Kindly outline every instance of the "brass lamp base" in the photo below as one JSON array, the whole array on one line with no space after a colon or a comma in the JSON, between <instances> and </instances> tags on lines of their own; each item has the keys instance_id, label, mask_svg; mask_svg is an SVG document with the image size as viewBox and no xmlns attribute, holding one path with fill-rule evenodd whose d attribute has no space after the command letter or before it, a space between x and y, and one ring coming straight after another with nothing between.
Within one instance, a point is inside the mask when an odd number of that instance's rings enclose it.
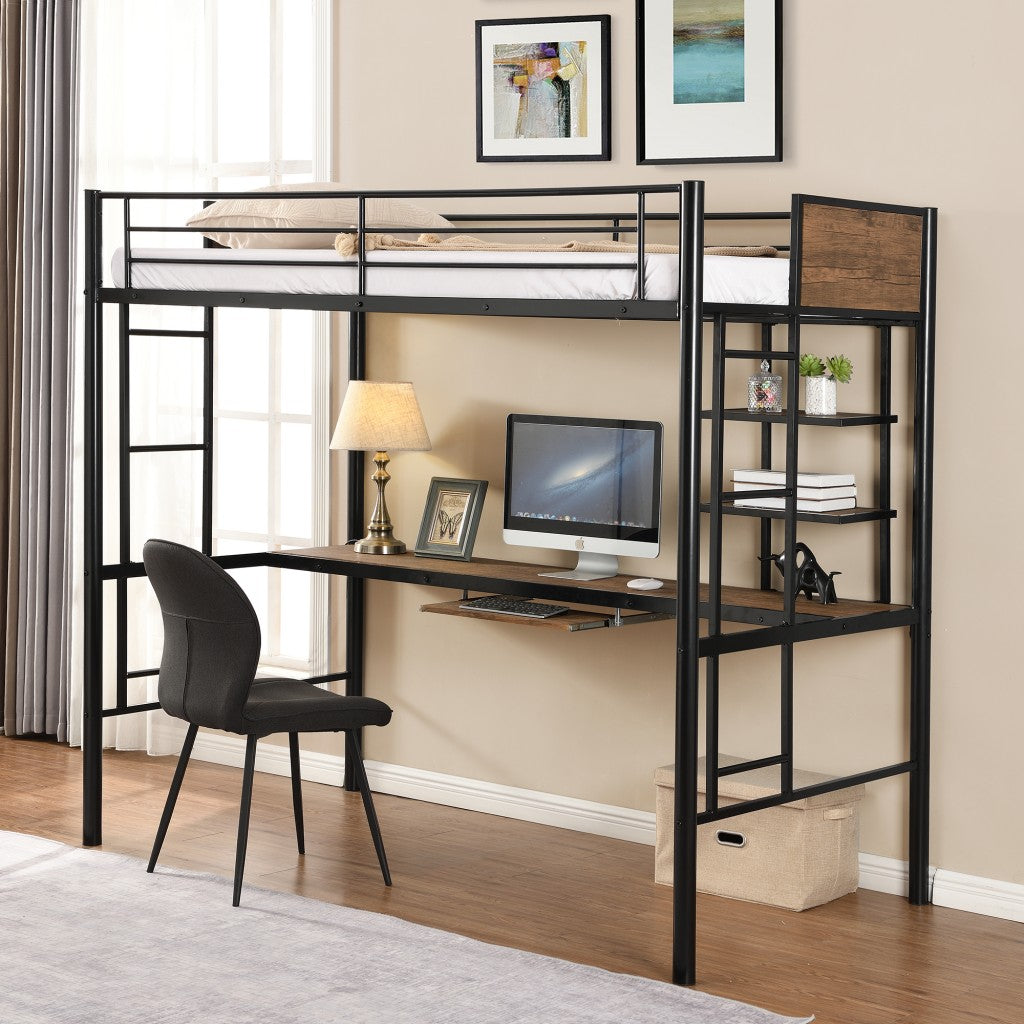
<instances>
[{"instance_id":1,"label":"brass lamp base","mask_svg":"<svg viewBox=\"0 0 1024 1024\"><path fill-rule=\"evenodd\" d=\"M354 544L354 552L359 553L382 555L402 554L407 550L405 543L395 538L389 529L386 533L380 534L371 533Z\"/></svg>"},{"instance_id":2,"label":"brass lamp base","mask_svg":"<svg viewBox=\"0 0 1024 1024\"><path fill-rule=\"evenodd\" d=\"M377 488L376 500L369 524L367 536L355 543L354 552L381 555L392 555L404 553L407 545L395 538L386 503L384 491L390 476L387 471L387 466L390 461L386 451L378 450L374 456L375 472L371 477Z\"/></svg>"}]
</instances>

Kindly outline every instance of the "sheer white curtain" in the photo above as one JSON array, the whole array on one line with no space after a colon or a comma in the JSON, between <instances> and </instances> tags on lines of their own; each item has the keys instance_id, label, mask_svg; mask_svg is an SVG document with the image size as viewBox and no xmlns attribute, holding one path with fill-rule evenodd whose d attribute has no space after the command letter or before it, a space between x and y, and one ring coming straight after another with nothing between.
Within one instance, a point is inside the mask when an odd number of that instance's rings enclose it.
<instances>
[{"instance_id":1,"label":"sheer white curtain","mask_svg":"<svg viewBox=\"0 0 1024 1024\"><path fill-rule=\"evenodd\" d=\"M204 0L177 0L173 3L139 3L135 0L82 0L81 184L85 188L148 190L189 190L202 187L208 132L206 106L208 63L204 41ZM137 338L131 348L131 444L188 443L201 440L201 349L198 339ZM141 558L141 541L154 534L198 546L200 538L200 460L195 453L156 453L132 456L131 559ZM153 667L158 663L161 634L157 605L143 579L129 583L128 668ZM76 532L70 742L81 743L82 537L80 524ZM104 727L104 743L123 749L148 748L152 754L171 752L152 748L154 713L109 718ZM132 308L132 327L195 329L198 311ZM115 704L114 585L105 586L105 707ZM106 359L105 408L116 409L118 398L116 373L117 309L110 309L104 327ZM118 485L114 418L109 416L105 439L105 496L108 513L116 512ZM171 210L132 206L132 219L139 224L148 213L167 224L185 220L193 203ZM155 676L129 680L129 704L155 700ZM107 514L104 562L119 561L116 515ZM122 240L117 222L105 224L105 278L109 283L109 257ZM76 446L76 507L81 509L82 449L79 429ZM81 396L80 366L76 385Z\"/></svg>"},{"instance_id":2,"label":"sheer white curtain","mask_svg":"<svg viewBox=\"0 0 1024 1024\"><path fill-rule=\"evenodd\" d=\"M284 181L330 177L330 6L327 0L186 0L157 4L126 0L83 0L81 177L83 188L141 191L241 190ZM216 317L214 551L219 553L327 543L328 333L325 315L290 311L219 311ZM196 338L135 336L130 345L130 443L134 445L192 444L202 441L202 342ZM319 673L326 670L326 580L253 568L235 574L256 606L264 636L264 664L274 672ZM156 536L201 546L201 455L197 452L163 452L131 455L130 560L139 561L145 538ZM158 666L163 629L148 580L128 580L128 670L149 670ZM177 752L180 724L159 712L110 718L104 725L104 743L124 749ZM105 416L105 563L119 562L116 415ZM71 742L81 742L81 526L76 533ZM195 331L203 327L199 309L131 306L131 328ZM132 202L133 224L183 224L198 205L192 200ZM104 707L116 704L115 587L105 585ZM120 397L117 375L117 309L106 310L104 404L115 411ZM104 204L105 268L123 240L117 203ZM128 705L154 701L156 676L128 680ZM134 245L201 245L198 235L133 236ZM81 509L81 430L77 435L77 507Z\"/></svg>"}]
</instances>

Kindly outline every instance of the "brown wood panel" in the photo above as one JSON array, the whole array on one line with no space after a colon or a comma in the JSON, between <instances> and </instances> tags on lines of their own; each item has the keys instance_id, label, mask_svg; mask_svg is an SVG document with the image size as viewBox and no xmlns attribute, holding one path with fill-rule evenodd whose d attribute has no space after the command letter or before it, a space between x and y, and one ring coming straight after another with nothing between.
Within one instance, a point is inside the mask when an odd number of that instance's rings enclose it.
<instances>
[{"instance_id":1,"label":"brown wood panel","mask_svg":"<svg viewBox=\"0 0 1024 1024\"><path fill-rule=\"evenodd\" d=\"M255 781L246 883L385 914L494 943L662 980L670 976L671 889L653 883L653 847L394 797L378 796L376 802L394 879L393 889L383 887L357 793L305 783L307 856L295 852L288 779L258 773ZM816 1024L1018 1024L1024 1004L1024 925L936 907L913 907L899 897L862 890L834 902L802 913L698 894L698 989L794 1016L816 1014ZM81 753L53 743L0 737L0 827L80 844ZM240 780L239 770L195 761L189 770L160 861L161 867L207 871L231 878ZM104 850L147 858L175 760L108 751L105 755Z\"/></svg>"},{"instance_id":2,"label":"brown wood panel","mask_svg":"<svg viewBox=\"0 0 1024 1024\"><path fill-rule=\"evenodd\" d=\"M450 574L477 582L479 591L488 592L488 582L499 581L521 584L522 595L528 596L539 586L562 585L573 590L578 603L604 607L615 607L602 601L603 596L624 595L631 600L648 602L651 610L673 614L677 592L675 580L664 580L662 589L651 591L635 591L626 586L631 577L621 576L595 581L551 580L537 575L555 567L476 558L467 562L418 557L410 554L384 556L356 554L350 545L290 550L284 553L304 564L308 561L358 567L371 578L392 579L399 572L411 576L405 581L441 587L454 585L445 578ZM901 605L886 605L863 601L845 600L825 606L801 596L797 602L797 611L831 618L861 615L903 609ZM782 595L775 591L726 586L722 590L722 603L750 609L781 611L783 606ZM701 583L699 597L702 602L707 602L708 586Z\"/></svg>"},{"instance_id":3,"label":"brown wood panel","mask_svg":"<svg viewBox=\"0 0 1024 1024\"><path fill-rule=\"evenodd\" d=\"M397 555L356 554L351 545L287 550L280 554L299 558L356 567L375 578L385 579L399 571L417 576L428 577L439 585L446 585L445 576L474 577L485 591L489 579L523 584L525 593L532 586L567 586L579 591L581 604L587 594L613 593L635 597L676 599L675 581L665 581L662 590L641 592L629 589L627 583L633 577L622 575L594 581L561 580L543 577L541 573L563 571L564 567L474 557L470 562L417 556L409 553ZM427 582L421 579L412 582Z\"/></svg>"},{"instance_id":4,"label":"brown wood panel","mask_svg":"<svg viewBox=\"0 0 1024 1024\"><path fill-rule=\"evenodd\" d=\"M801 205L799 262L801 307L885 311L913 314L920 311L923 216L916 214L828 205L805 199Z\"/></svg>"},{"instance_id":5,"label":"brown wood panel","mask_svg":"<svg viewBox=\"0 0 1024 1024\"><path fill-rule=\"evenodd\" d=\"M608 610L598 611L592 609L569 607L569 611L558 615L546 618L535 618L484 611L477 611L461 608L461 601L453 601L422 605L420 611L456 616L472 619L482 619L516 625L530 626L571 632L584 631L589 629L607 627L612 624L613 616ZM652 620L648 614L628 611L622 613L622 621L639 618L646 622ZM653 618L661 619L670 617L658 615Z\"/></svg>"},{"instance_id":6,"label":"brown wood panel","mask_svg":"<svg viewBox=\"0 0 1024 1024\"><path fill-rule=\"evenodd\" d=\"M843 599L825 606L802 595L798 595L795 606L797 613L833 618L853 617L881 612L904 610L908 606ZM764 591L757 589L722 586L722 604L758 610L782 612L783 608L783 594L777 591ZM699 592L701 602L707 602L709 592L706 584L701 584Z\"/></svg>"}]
</instances>

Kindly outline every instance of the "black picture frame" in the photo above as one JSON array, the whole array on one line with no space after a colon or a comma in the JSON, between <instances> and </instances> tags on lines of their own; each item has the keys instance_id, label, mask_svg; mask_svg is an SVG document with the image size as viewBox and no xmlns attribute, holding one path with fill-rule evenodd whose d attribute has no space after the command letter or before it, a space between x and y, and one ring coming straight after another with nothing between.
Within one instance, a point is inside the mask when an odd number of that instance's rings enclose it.
<instances>
[{"instance_id":1,"label":"black picture frame","mask_svg":"<svg viewBox=\"0 0 1024 1024\"><path fill-rule=\"evenodd\" d=\"M611 96L610 15L476 20L476 153L478 162L495 162L611 160ZM510 87L499 92L495 72L495 48L499 47L557 47L557 55L525 57L522 73L514 74L515 55L506 54ZM537 86L537 95L531 111L535 131L553 116L566 135L539 136L518 134L523 114L523 102L515 103L513 91ZM550 74L539 72L535 80L526 63L550 62L560 66ZM521 85L514 84L516 78L525 79Z\"/></svg>"},{"instance_id":2,"label":"black picture frame","mask_svg":"<svg viewBox=\"0 0 1024 1024\"><path fill-rule=\"evenodd\" d=\"M678 47L707 44L707 28L699 25L687 40L682 37L675 20L673 0L636 0L636 119L638 164L665 164L747 162L780 162L783 158L783 0L744 0L739 65L743 75L730 74L741 82L742 101L721 92L712 99L710 86L705 85L705 96L677 81L677 62L683 57ZM694 79L703 84L716 76Z\"/></svg>"},{"instance_id":3,"label":"black picture frame","mask_svg":"<svg viewBox=\"0 0 1024 1024\"><path fill-rule=\"evenodd\" d=\"M471 559L488 481L435 477L431 480L414 551L416 555L466 561Z\"/></svg>"}]
</instances>

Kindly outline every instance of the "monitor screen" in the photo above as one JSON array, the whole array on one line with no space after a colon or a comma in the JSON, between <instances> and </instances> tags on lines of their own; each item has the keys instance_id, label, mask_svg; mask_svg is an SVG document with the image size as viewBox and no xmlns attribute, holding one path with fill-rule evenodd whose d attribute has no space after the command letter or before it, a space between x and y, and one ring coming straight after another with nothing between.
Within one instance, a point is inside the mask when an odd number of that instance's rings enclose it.
<instances>
[{"instance_id":1,"label":"monitor screen","mask_svg":"<svg viewBox=\"0 0 1024 1024\"><path fill-rule=\"evenodd\" d=\"M569 543L574 537L608 541L592 548L616 554L656 554L659 536L662 428L657 422L512 414L508 417L506 459L504 538L510 542L555 547L592 547L584 543ZM524 537L510 536L510 532L530 534Z\"/></svg>"}]
</instances>

